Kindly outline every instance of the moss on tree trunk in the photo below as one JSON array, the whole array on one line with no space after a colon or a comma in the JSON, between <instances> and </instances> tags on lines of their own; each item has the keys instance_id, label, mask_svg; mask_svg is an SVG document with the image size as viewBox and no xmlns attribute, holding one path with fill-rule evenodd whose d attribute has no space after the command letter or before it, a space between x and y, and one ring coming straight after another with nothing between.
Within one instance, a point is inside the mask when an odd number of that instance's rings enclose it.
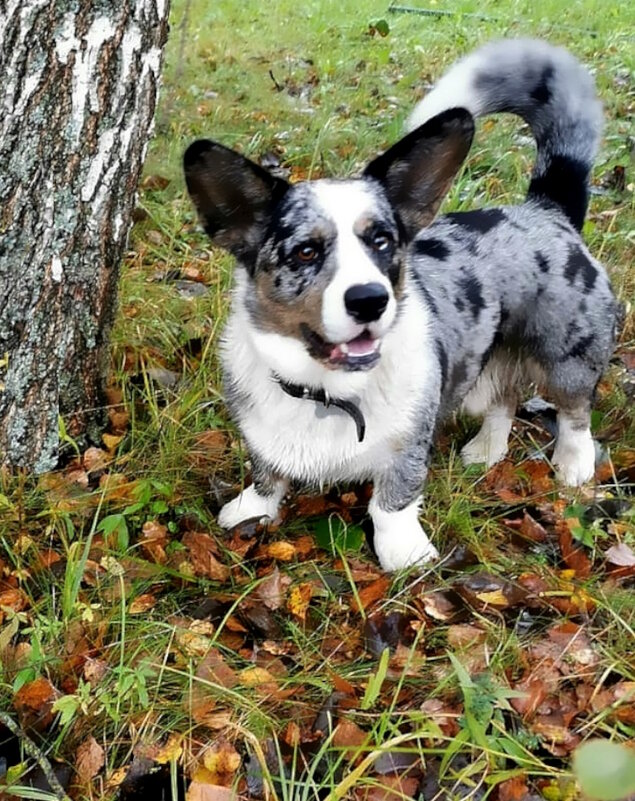
<instances>
[{"instance_id":1,"label":"moss on tree trunk","mask_svg":"<svg viewBox=\"0 0 635 801\"><path fill-rule=\"evenodd\" d=\"M43 471L54 468L58 457L58 419L63 415L69 435L97 439L103 422L103 389L120 262L124 253L139 177L155 111L163 45L167 34L168 0L10 0L0 4L0 256L0 463Z\"/></svg>"}]
</instances>

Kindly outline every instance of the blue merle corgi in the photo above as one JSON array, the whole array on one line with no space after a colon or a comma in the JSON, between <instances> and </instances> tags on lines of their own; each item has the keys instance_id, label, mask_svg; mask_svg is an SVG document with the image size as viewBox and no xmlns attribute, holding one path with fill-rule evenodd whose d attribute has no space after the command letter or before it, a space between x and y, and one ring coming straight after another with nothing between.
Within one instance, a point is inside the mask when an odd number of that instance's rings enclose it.
<instances>
[{"instance_id":1,"label":"blue merle corgi","mask_svg":"<svg viewBox=\"0 0 635 801\"><path fill-rule=\"evenodd\" d=\"M438 554L418 520L434 432L447 414L460 407L484 419L480 431L461 451L464 462L491 465L505 456L516 405L527 384L536 384L558 407L558 431L552 462L562 483L579 486L594 476L594 445L589 427L593 393L614 348L617 307L606 272L592 257L579 235L588 205L589 176L602 128L602 110L589 74L568 52L537 40L503 40L486 45L456 64L412 112L405 137L369 164L359 178L290 184L233 151L207 139L193 143L183 157L187 186L211 239L237 257L235 286L221 350L227 403L251 456L253 483L222 508L217 521L227 529L249 518L275 518L286 494L294 484L321 488L330 483L373 480L370 508L376 552L383 569L394 570L433 560ZM511 111L529 123L537 144L537 156L525 203L518 205L434 216L471 147L475 117Z\"/></svg>"}]
</instances>

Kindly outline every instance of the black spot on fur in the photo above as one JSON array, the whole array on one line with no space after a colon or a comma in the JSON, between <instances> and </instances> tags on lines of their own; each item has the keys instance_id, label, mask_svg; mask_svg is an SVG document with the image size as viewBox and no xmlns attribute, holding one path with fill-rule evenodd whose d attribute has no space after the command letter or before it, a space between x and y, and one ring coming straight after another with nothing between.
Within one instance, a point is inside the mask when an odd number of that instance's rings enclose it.
<instances>
[{"instance_id":1,"label":"black spot on fur","mask_svg":"<svg viewBox=\"0 0 635 801\"><path fill-rule=\"evenodd\" d=\"M589 165L577 159L563 155L553 154L549 160L548 168L545 174L532 179L528 191L528 197L533 198L543 203L553 203L561 209L578 231L582 229L588 204L588 191Z\"/></svg>"},{"instance_id":2,"label":"black spot on fur","mask_svg":"<svg viewBox=\"0 0 635 801\"><path fill-rule=\"evenodd\" d=\"M434 299L424 283L423 278L417 271L413 271L413 276L418 288L422 295L428 307L433 314L437 317L439 312L438 307Z\"/></svg>"},{"instance_id":3,"label":"black spot on fur","mask_svg":"<svg viewBox=\"0 0 635 801\"><path fill-rule=\"evenodd\" d=\"M568 352L565 357L565 359L585 356L589 348L593 344L595 337L591 334L580 339Z\"/></svg>"},{"instance_id":4,"label":"black spot on fur","mask_svg":"<svg viewBox=\"0 0 635 801\"><path fill-rule=\"evenodd\" d=\"M435 340L435 348L439 361L441 372L441 391L443 391L447 382L449 363L447 353L441 341L439 340Z\"/></svg>"},{"instance_id":5,"label":"black spot on fur","mask_svg":"<svg viewBox=\"0 0 635 801\"><path fill-rule=\"evenodd\" d=\"M450 254L448 246L442 240L431 238L433 239L420 239L415 241L414 246L415 254L430 257L444 262Z\"/></svg>"},{"instance_id":6,"label":"black spot on fur","mask_svg":"<svg viewBox=\"0 0 635 801\"><path fill-rule=\"evenodd\" d=\"M570 284L573 284L578 276L581 276L586 291L589 292L595 284L597 277L597 270L588 257L576 243L570 247L568 260L564 270L564 274Z\"/></svg>"},{"instance_id":7,"label":"black spot on fur","mask_svg":"<svg viewBox=\"0 0 635 801\"><path fill-rule=\"evenodd\" d=\"M550 86L554 73L554 69L552 65L548 65L544 69L537 84L531 92L531 96L538 104L547 104L551 100L552 94Z\"/></svg>"},{"instance_id":8,"label":"black spot on fur","mask_svg":"<svg viewBox=\"0 0 635 801\"><path fill-rule=\"evenodd\" d=\"M456 225L466 228L482 235L487 233L500 224L508 219L506 215L501 209L483 209L466 212L457 212L446 215L446 218Z\"/></svg>"},{"instance_id":9,"label":"black spot on fur","mask_svg":"<svg viewBox=\"0 0 635 801\"><path fill-rule=\"evenodd\" d=\"M586 299L582 299L579 305L578 309L580 313L584 314L586 313L588 308L587 304Z\"/></svg>"},{"instance_id":10,"label":"black spot on fur","mask_svg":"<svg viewBox=\"0 0 635 801\"><path fill-rule=\"evenodd\" d=\"M454 299L454 305L457 310L457 311L461 312L465 310L465 304L461 296Z\"/></svg>"},{"instance_id":11,"label":"black spot on fur","mask_svg":"<svg viewBox=\"0 0 635 801\"><path fill-rule=\"evenodd\" d=\"M485 304L482 294L482 286L479 280L474 275L470 275L460 279L459 286L465 298L470 305L471 311L475 321L477 320Z\"/></svg>"},{"instance_id":12,"label":"black spot on fur","mask_svg":"<svg viewBox=\"0 0 635 801\"><path fill-rule=\"evenodd\" d=\"M540 271L543 273L549 272L549 261L540 251L536 251L534 255L535 259Z\"/></svg>"}]
</instances>

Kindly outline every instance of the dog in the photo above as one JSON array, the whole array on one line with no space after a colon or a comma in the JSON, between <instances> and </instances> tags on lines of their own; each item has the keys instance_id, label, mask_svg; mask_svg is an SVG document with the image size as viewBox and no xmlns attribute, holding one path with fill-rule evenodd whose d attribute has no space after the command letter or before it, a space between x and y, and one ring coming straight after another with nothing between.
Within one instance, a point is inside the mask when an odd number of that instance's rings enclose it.
<instances>
[{"instance_id":1,"label":"dog","mask_svg":"<svg viewBox=\"0 0 635 801\"><path fill-rule=\"evenodd\" d=\"M367 166L360 177L344 180L321 179L291 185L236 152L209 140L194 141L183 156L186 185L211 240L236 256L235 288L221 347L226 403L244 438L251 460L253 483L221 509L217 522L226 529L252 518L274 518L291 486L373 480L370 508L377 557L387 572L425 563L439 556L418 520L434 433L447 415L458 408L484 419L479 433L462 449L463 462L491 465L505 457L514 413L524 386L535 383L558 407L558 432L552 459L560 481L576 487L594 476L594 449L589 418L595 389L614 349L617 305L606 273L585 247L580 234L588 204L590 172L602 130L603 114L591 76L569 52L537 40L501 40L484 46L457 63L413 110L406 135ZM473 143L476 117L497 112L514 112L529 124L538 150L525 202L518 206L489 208L434 216Z\"/></svg>"}]
</instances>

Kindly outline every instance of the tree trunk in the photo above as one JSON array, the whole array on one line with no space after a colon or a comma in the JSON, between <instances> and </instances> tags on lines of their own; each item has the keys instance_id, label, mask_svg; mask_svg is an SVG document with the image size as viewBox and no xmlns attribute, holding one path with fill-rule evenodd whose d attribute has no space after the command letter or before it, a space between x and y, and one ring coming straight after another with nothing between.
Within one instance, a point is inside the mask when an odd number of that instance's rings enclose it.
<instances>
[{"instance_id":1,"label":"tree trunk","mask_svg":"<svg viewBox=\"0 0 635 801\"><path fill-rule=\"evenodd\" d=\"M98 438L103 420L103 390L108 354L108 340L114 313L119 267L126 245L139 177L155 111L163 45L167 36L168 0L0 0L0 295L0 463L43 471L54 468L58 457L60 415L71 437Z\"/></svg>"}]
</instances>

